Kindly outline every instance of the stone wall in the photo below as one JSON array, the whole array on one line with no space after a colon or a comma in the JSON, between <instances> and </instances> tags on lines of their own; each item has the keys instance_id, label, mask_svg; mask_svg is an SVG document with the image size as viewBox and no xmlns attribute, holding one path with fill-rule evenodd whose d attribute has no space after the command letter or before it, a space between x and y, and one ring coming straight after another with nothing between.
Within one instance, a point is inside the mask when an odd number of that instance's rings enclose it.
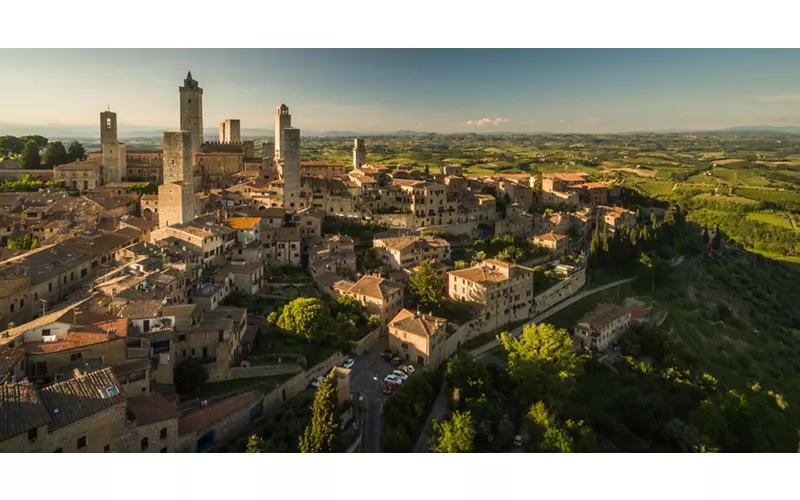
<instances>
[{"instance_id":1,"label":"stone wall","mask_svg":"<svg viewBox=\"0 0 800 500\"><path fill-rule=\"evenodd\" d=\"M377 328L358 341L358 345L351 350L352 354L357 356L362 355L368 351L378 340L380 335L380 328Z\"/></svg>"},{"instance_id":2,"label":"stone wall","mask_svg":"<svg viewBox=\"0 0 800 500\"><path fill-rule=\"evenodd\" d=\"M243 379L257 377L264 377L288 374L296 374L302 372L303 368L299 365L291 363L278 363L243 367L236 367L230 368L228 379L232 380L239 379Z\"/></svg>"},{"instance_id":3,"label":"stone wall","mask_svg":"<svg viewBox=\"0 0 800 500\"><path fill-rule=\"evenodd\" d=\"M264 397L264 410L267 412L276 409L306 389L317 376L324 376L328 374L333 367L341 365L347 357L339 351L322 362L314 366L310 369L296 375L279 386Z\"/></svg>"},{"instance_id":4,"label":"stone wall","mask_svg":"<svg viewBox=\"0 0 800 500\"><path fill-rule=\"evenodd\" d=\"M432 232L445 231L455 235L462 234L466 234L475 237L478 232L478 222L468 222L464 223L432 226L421 227L415 231L419 233L430 231Z\"/></svg>"},{"instance_id":5,"label":"stone wall","mask_svg":"<svg viewBox=\"0 0 800 500\"><path fill-rule=\"evenodd\" d=\"M415 228L415 219L413 214L372 214L373 221L387 223L390 227L403 228Z\"/></svg>"}]
</instances>

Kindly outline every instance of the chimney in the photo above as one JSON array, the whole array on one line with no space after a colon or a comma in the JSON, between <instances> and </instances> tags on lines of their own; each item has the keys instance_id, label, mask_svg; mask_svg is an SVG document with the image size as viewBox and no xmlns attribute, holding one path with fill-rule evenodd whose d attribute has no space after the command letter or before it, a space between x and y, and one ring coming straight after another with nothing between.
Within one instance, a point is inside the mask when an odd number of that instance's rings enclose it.
<instances>
[{"instance_id":1,"label":"chimney","mask_svg":"<svg viewBox=\"0 0 800 500\"><path fill-rule=\"evenodd\" d=\"M117 338L116 329L114 328L110 329L109 329L107 333L108 339L109 341L114 340Z\"/></svg>"}]
</instances>

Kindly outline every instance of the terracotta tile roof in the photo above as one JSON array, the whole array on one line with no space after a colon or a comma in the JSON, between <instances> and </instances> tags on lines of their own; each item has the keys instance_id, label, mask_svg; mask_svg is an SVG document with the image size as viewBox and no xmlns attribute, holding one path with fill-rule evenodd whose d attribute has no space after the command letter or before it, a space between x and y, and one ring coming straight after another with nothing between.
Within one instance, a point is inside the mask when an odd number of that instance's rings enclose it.
<instances>
[{"instance_id":1,"label":"terracotta tile roof","mask_svg":"<svg viewBox=\"0 0 800 500\"><path fill-rule=\"evenodd\" d=\"M84 304L93 297L89 297L70 305L29 322L2 332L9 335L0 337L0 345L4 344L12 340L26 332L46 325L57 321L66 314L71 314L73 309Z\"/></svg>"},{"instance_id":2,"label":"terracotta tile roof","mask_svg":"<svg viewBox=\"0 0 800 500\"><path fill-rule=\"evenodd\" d=\"M578 326L590 327L593 330L589 333L593 336L599 335L599 330L621 317L632 314L629 309L615 304L602 303L597 305L595 309L582 317L577 323Z\"/></svg>"},{"instance_id":3,"label":"terracotta tile roof","mask_svg":"<svg viewBox=\"0 0 800 500\"><path fill-rule=\"evenodd\" d=\"M389 237L381 238L374 240L377 242L379 241L382 246L388 249L401 251L411 246L416 245L421 248L429 247L427 248L450 247L449 243L444 239L428 236L401 236L397 237Z\"/></svg>"},{"instance_id":4,"label":"terracotta tile roof","mask_svg":"<svg viewBox=\"0 0 800 500\"><path fill-rule=\"evenodd\" d=\"M426 337L431 337L440 331L446 325L447 320L427 314L415 313L407 309L403 309L389 322L389 327L405 332Z\"/></svg>"},{"instance_id":5,"label":"terracotta tile roof","mask_svg":"<svg viewBox=\"0 0 800 500\"><path fill-rule=\"evenodd\" d=\"M259 393L252 391L251 392L241 393L213 403L184 417L179 420L179 435L200 431L209 427L231 414L253 403L262 398Z\"/></svg>"},{"instance_id":6,"label":"terracotta tile roof","mask_svg":"<svg viewBox=\"0 0 800 500\"><path fill-rule=\"evenodd\" d=\"M356 284L351 287L348 293L360 295L381 300L387 298L391 293L404 288L402 285L377 276L363 276Z\"/></svg>"},{"instance_id":7,"label":"terracotta tile roof","mask_svg":"<svg viewBox=\"0 0 800 500\"><path fill-rule=\"evenodd\" d=\"M143 426L172 419L176 419L180 417L180 412L175 405L169 401L161 394L153 394L151 395L139 395L132 397L127 400L127 410L133 415L136 426Z\"/></svg>"},{"instance_id":8,"label":"terracotta tile roof","mask_svg":"<svg viewBox=\"0 0 800 500\"><path fill-rule=\"evenodd\" d=\"M628 309L631 313L632 318L643 319L647 317L652 308L648 307L644 307L636 305L628 306Z\"/></svg>"},{"instance_id":9,"label":"terracotta tile roof","mask_svg":"<svg viewBox=\"0 0 800 500\"><path fill-rule=\"evenodd\" d=\"M162 306L162 300L154 299L147 300L138 300L128 302L119 312L120 316L131 319L145 319L157 317L158 313Z\"/></svg>"},{"instance_id":10,"label":"terracotta tile roof","mask_svg":"<svg viewBox=\"0 0 800 500\"><path fill-rule=\"evenodd\" d=\"M280 242L285 242L298 241L301 239L300 234L300 229L295 227L293 228L278 228L277 233L276 239Z\"/></svg>"},{"instance_id":11,"label":"terracotta tile roof","mask_svg":"<svg viewBox=\"0 0 800 500\"><path fill-rule=\"evenodd\" d=\"M52 342L31 342L24 345L29 354L33 355L53 353L103 343L109 341L108 334L102 333L74 332L70 331L64 335L63 339Z\"/></svg>"},{"instance_id":12,"label":"terracotta tile roof","mask_svg":"<svg viewBox=\"0 0 800 500\"><path fill-rule=\"evenodd\" d=\"M0 349L0 383L2 383L5 377L19 362L25 355L25 350L22 348L16 348L14 349Z\"/></svg>"},{"instance_id":13,"label":"terracotta tile roof","mask_svg":"<svg viewBox=\"0 0 800 500\"><path fill-rule=\"evenodd\" d=\"M239 230L251 230L260 223L260 218L250 217L237 217L228 219L228 223L231 228Z\"/></svg>"},{"instance_id":14,"label":"terracotta tile roof","mask_svg":"<svg viewBox=\"0 0 800 500\"><path fill-rule=\"evenodd\" d=\"M145 371L150 367L150 360L147 358L141 358L132 360L113 366L112 369L114 373L117 377L121 377L133 373Z\"/></svg>"},{"instance_id":15,"label":"terracotta tile roof","mask_svg":"<svg viewBox=\"0 0 800 500\"><path fill-rule=\"evenodd\" d=\"M4 440L23 433L31 429L45 425L50 421L47 409L42 402L39 395L32 384L28 382L14 384L0 384L0 440Z\"/></svg>"},{"instance_id":16,"label":"terracotta tile roof","mask_svg":"<svg viewBox=\"0 0 800 500\"><path fill-rule=\"evenodd\" d=\"M60 428L87 417L125 401L126 395L121 385L113 373L112 368L108 367L100 370L79 375L69 380L52 384L41 389L40 396L49 413L51 420L51 428Z\"/></svg>"},{"instance_id":17,"label":"terracotta tile roof","mask_svg":"<svg viewBox=\"0 0 800 500\"><path fill-rule=\"evenodd\" d=\"M557 242L567 238L567 236L565 235L558 234L551 232L540 235L534 237L534 241L538 240L554 242Z\"/></svg>"}]
</instances>

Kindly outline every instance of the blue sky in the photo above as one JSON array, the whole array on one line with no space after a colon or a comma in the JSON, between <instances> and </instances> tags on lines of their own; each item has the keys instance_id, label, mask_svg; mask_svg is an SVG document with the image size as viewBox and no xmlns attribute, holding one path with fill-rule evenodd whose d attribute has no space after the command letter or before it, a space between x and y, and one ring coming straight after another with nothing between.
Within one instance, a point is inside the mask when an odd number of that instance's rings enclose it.
<instances>
[{"instance_id":1,"label":"blue sky","mask_svg":"<svg viewBox=\"0 0 800 500\"><path fill-rule=\"evenodd\" d=\"M405 129L438 132L496 131L609 132L661 129L704 129L743 125L800 125L800 50L601 50L532 49L390 50L189 49L181 50L8 50L0 50L0 122L39 125L93 125L107 105L117 112L121 127L151 127L178 128L178 89L189 69L204 91L204 119L207 129L227 118L240 118L243 128L272 128L275 107L283 102L290 106L294 126L311 131L349 130L359 132L388 132Z\"/></svg>"}]
</instances>

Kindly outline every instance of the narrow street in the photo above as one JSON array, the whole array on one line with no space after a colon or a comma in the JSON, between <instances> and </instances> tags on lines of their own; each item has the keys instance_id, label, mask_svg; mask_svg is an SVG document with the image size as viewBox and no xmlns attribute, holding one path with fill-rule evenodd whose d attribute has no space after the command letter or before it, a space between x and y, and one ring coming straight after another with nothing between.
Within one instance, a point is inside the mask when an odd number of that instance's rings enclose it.
<instances>
[{"instance_id":1,"label":"narrow street","mask_svg":"<svg viewBox=\"0 0 800 500\"><path fill-rule=\"evenodd\" d=\"M387 396L383 394L383 378L392 371L392 367L380 357L380 353L389 345L387 339L381 338L369 352L361 356L353 356L355 363L351 370L350 381L351 391L357 392L363 399L365 411L365 417L361 449L361 453L380 453L380 425L382 408Z\"/></svg>"}]
</instances>

